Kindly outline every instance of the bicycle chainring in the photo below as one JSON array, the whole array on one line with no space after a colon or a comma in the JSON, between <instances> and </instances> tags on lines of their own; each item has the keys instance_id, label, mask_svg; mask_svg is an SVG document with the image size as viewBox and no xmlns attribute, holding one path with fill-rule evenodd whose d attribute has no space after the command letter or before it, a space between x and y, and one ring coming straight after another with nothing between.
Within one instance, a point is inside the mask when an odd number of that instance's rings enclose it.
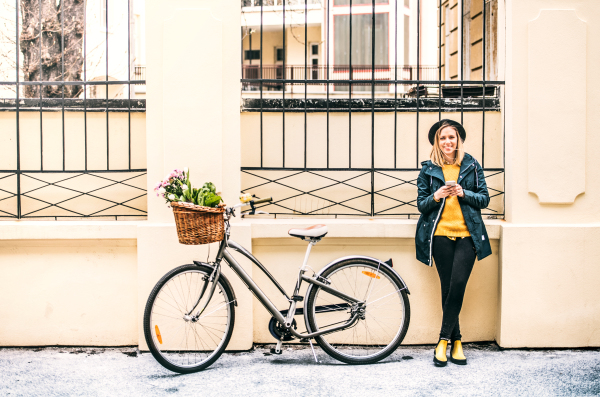
<instances>
[{"instance_id":1,"label":"bicycle chainring","mask_svg":"<svg viewBox=\"0 0 600 397\"><path fill-rule=\"evenodd\" d=\"M275 339L283 341L290 341L296 338L290 333L290 331L285 329L285 327L280 324L273 316L269 322L268 327L271 334ZM298 329L295 318L292 322L292 326L294 329Z\"/></svg>"}]
</instances>

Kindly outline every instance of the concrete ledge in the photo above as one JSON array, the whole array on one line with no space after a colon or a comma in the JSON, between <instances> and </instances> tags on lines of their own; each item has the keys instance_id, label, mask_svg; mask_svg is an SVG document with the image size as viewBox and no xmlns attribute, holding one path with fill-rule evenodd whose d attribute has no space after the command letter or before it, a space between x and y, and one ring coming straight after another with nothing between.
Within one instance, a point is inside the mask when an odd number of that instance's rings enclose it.
<instances>
[{"instance_id":1,"label":"concrete ledge","mask_svg":"<svg viewBox=\"0 0 600 397\"><path fill-rule=\"evenodd\" d=\"M277 238L288 237L287 231L292 228L302 228L317 224L326 224L329 229L328 237L341 238L414 238L416 230L417 220L397 219L288 219L249 219L245 218L239 223L250 223L252 226L252 239L267 238ZM501 227L507 223L502 220L488 220L483 223L485 223L488 233L490 239L499 239Z\"/></svg>"},{"instance_id":2,"label":"concrete ledge","mask_svg":"<svg viewBox=\"0 0 600 397\"><path fill-rule=\"evenodd\" d=\"M137 239L137 226L145 223L145 221L49 221L11 221L9 222L0 222L0 240L44 240L49 239L56 240L99 239Z\"/></svg>"},{"instance_id":3,"label":"concrete ledge","mask_svg":"<svg viewBox=\"0 0 600 397\"><path fill-rule=\"evenodd\" d=\"M271 238L287 238L289 229L306 227L316 224L326 224L329 228L328 237L343 238L414 238L417 221L404 219L275 219L250 219L246 218L232 224L232 226L240 225L251 225L251 235L253 239ZM48 239L59 240L94 239L137 239L137 226L154 227L174 226L174 223L150 223L145 221L7 221L0 223L0 240L44 240ZM499 239L501 227L510 226L503 220L486 220L485 223L490 239Z\"/></svg>"}]
</instances>

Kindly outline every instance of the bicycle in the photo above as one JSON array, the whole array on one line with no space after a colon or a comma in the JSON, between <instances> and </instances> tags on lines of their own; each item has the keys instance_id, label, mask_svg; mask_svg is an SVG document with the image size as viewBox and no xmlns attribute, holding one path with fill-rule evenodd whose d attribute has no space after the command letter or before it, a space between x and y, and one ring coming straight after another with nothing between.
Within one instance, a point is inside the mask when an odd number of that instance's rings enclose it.
<instances>
[{"instance_id":1,"label":"bicycle","mask_svg":"<svg viewBox=\"0 0 600 397\"><path fill-rule=\"evenodd\" d=\"M391 259L386 262L366 256L347 256L335 260L310 277L306 275L308 260L312 247L327 235L327 225L317 225L302 229L291 229L288 234L306 241L308 245L293 293L290 297L284 289L259 260L240 245L230 239L230 219L238 208L247 204L241 203L232 207L227 207L224 214L225 233L214 262L210 263L198 261L173 269L160 279L152 291L146 305L143 321L145 339L154 358L167 369L180 373L191 373L205 369L217 360L227 346L234 329L236 297L229 281L221 272L221 265L224 261L244 283L272 316L268 328L278 343L271 353L280 354L282 343L297 338L302 342L309 342L316 360L312 339L331 357L348 364L368 364L378 362L393 353L405 337L410 321L410 309L407 285L393 268ZM247 258L265 274L289 303L289 309L280 311L244 270L228 250L235 251ZM304 315L307 333L298 333L294 315ZM310 284L304 296L298 294L303 281ZM253 214L256 204L268 202L270 198L250 202ZM304 302L303 307L297 308L299 302Z\"/></svg>"}]
</instances>

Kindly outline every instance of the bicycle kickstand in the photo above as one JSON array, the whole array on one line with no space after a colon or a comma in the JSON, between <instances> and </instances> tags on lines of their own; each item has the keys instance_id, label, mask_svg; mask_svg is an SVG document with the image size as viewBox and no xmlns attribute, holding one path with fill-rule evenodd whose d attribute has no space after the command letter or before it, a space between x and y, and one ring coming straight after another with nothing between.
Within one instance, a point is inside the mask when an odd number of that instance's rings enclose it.
<instances>
[{"instance_id":1,"label":"bicycle kickstand","mask_svg":"<svg viewBox=\"0 0 600 397\"><path fill-rule=\"evenodd\" d=\"M314 358L316 363L318 363L318 360L314 349L313 344L311 339L308 339L309 342L311 347Z\"/></svg>"}]
</instances>

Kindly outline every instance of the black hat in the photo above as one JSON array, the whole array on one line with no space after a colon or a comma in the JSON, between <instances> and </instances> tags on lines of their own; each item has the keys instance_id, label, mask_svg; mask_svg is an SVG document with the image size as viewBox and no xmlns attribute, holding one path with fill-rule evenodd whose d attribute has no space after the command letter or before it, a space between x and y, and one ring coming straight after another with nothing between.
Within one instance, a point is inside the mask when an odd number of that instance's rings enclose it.
<instances>
[{"instance_id":1,"label":"black hat","mask_svg":"<svg viewBox=\"0 0 600 397\"><path fill-rule=\"evenodd\" d=\"M466 138L466 132L464 128L460 123L453 120L447 119L443 119L435 123L430 129L428 136L429 140L432 145L434 144L434 138L436 133L440 127L444 123L448 125L456 128L461 139L464 142Z\"/></svg>"}]
</instances>

